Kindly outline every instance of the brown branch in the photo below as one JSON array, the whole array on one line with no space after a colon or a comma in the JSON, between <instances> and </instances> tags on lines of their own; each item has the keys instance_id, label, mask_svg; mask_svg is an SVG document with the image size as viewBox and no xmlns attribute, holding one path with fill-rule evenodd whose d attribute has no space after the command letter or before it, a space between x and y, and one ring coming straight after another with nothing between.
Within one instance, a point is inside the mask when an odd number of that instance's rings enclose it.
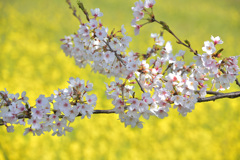
<instances>
[{"instance_id":1,"label":"brown branch","mask_svg":"<svg viewBox=\"0 0 240 160\"><path fill-rule=\"evenodd\" d=\"M207 91L209 95L210 94L216 94L213 96L201 98L200 99L199 97L197 102L205 102L214 101L218 99L227 98L231 98L231 99L240 97L240 91L236 92L224 93L215 92L211 91ZM112 110L95 110L94 109L93 114L110 114L115 113L115 111L111 109ZM20 115L19 114L18 119L29 118L31 117L28 115ZM0 119L0 126L3 125L4 125L4 123L3 119ZM82 114L78 114L77 116L82 116ZM63 115L59 116L62 117L62 116Z\"/></svg>"},{"instance_id":2,"label":"brown branch","mask_svg":"<svg viewBox=\"0 0 240 160\"><path fill-rule=\"evenodd\" d=\"M214 101L218 99L227 98L236 98L240 97L240 91L237 92L225 93L215 95L215 96L200 98L198 98L198 102L203 102Z\"/></svg>"},{"instance_id":3,"label":"brown branch","mask_svg":"<svg viewBox=\"0 0 240 160\"><path fill-rule=\"evenodd\" d=\"M207 94L219 95L223 95L225 93L211 91L206 91Z\"/></svg>"},{"instance_id":4,"label":"brown branch","mask_svg":"<svg viewBox=\"0 0 240 160\"><path fill-rule=\"evenodd\" d=\"M113 110L95 110L94 109L93 114L108 114L115 113L115 111ZM19 115L18 118L19 119L28 118L32 118L28 115ZM3 125L4 125L4 123L3 119L0 119L0 126ZM82 114L80 113L76 116L82 116ZM59 118L63 118L63 115L60 115ZM47 116L50 116L50 114L47 114Z\"/></svg>"}]
</instances>

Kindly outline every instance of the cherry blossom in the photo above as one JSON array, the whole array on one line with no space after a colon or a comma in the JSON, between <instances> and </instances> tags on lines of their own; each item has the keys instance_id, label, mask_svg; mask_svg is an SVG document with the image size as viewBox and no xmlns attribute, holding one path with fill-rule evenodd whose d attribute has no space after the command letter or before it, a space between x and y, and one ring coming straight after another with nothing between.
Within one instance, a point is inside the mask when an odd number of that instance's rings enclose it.
<instances>
[{"instance_id":1,"label":"cherry blossom","mask_svg":"<svg viewBox=\"0 0 240 160\"><path fill-rule=\"evenodd\" d=\"M103 16L103 13L99 11L101 10L98 8L95 9L92 9L90 10L92 14L95 18Z\"/></svg>"},{"instance_id":2,"label":"cherry blossom","mask_svg":"<svg viewBox=\"0 0 240 160\"><path fill-rule=\"evenodd\" d=\"M140 53L132 51L128 52L128 48L132 38L127 33L123 25L116 30L110 30L97 18L103 16L99 8L89 10L94 18L87 18L87 23L82 22L75 34L63 37L61 47L66 56L73 57L77 65L82 68L89 64L93 72L97 72L108 77L115 77L115 80L108 83L105 82L106 88L105 94L107 98L111 100L113 107L110 113L116 113L125 127L129 126L134 127L143 128L142 118L148 120L152 115L162 119L168 116L169 108L176 109L183 117L195 109L195 105L201 98L205 98L211 88L211 93L222 94L217 92L230 88L230 84L234 82L239 83L236 78L239 74L240 70L238 63L239 56L226 57L222 58L219 54L222 50L217 50L218 45L223 43L219 36L215 37L211 36L213 42L205 41L202 49L204 53L194 51L188 41L182 42L177 38L177 43L184 45L194 53L193 61L189 65L184 59L189 53L184 50L174 51L170 41L164 42L163 34L151 33L150 37L154 39L152 46L147 48L145 53ZM97 95L88 93L93 90L93 84L80 79L71 77L68 82L70 84L64 89L55 90L53 94L49 98L42 94L37 98L34 105L29 105L25 90L21 95L19 93L11 94L5 89L5 91L0 91L0 123L5 126L8 132L14 132L14 125L18 124L26 126L24 135L31 133L38 136L52 131L52 135L61 136L73 131L72 124L77 116L81 116L82 119L86 117L90 119L93 113L96 113L95 107L97 103ZM132 9L134 18L130 24L134 29L135 36L139 34L141 28L147 24L157 22L163 26L163 29L174 35L166 24L161 21L157 21L153 13L153 8L155 4L155 0L146 0L143 2L139 0ZM208 81L212 86L208 85Z\"/></svg>"}]
</instances>

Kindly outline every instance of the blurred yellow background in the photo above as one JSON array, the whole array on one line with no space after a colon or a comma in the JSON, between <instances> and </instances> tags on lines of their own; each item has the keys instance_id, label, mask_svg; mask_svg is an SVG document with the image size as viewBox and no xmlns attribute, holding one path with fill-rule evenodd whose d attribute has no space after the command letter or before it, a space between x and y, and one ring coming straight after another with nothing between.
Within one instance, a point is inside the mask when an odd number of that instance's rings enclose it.
<instances>
[{"instance_id":1,"label":"blurred yellow background","mask_svg":"<svg viewBox=\"0 0 240 160\"><path fill-rule=\"evenodd\" d=\"M0 160L35 159L58 160L87 159L130 159L137 160L160 159L175 160L202 159L213 160L240 159L240 119L239 98L231 100L227 99L195 105L196 109L185 117L178 115L177 111L172 109L168 117L162 120L153 117L144 123L144 129L125 127L118 119L118 115L93 115L91 119L85 119L77 118L73 124L74 131L62 137L52 137L50 133L46 133L40 137L31 135L23 136L24 128L17 126L14 133L7 133L5 126L0 126ZM107 100L104 94L105 90L104 82L109 82L109 79L102 75L92 73L90 68L80 69L76 66L74 60L66 57L60 48L60 39L77 31L79 23L70 10L64 0L43 0L39 1L23 0L12 0L7 1L1 0L0 5L0 91L6 88L11 93L19 93L26 91L32 105L40 94L49 95L59 88L67 88L69 77L77 77L88 80L94 84L94 92L98 97L98 103L96 109L112 109L111 100ZM223 47L225 56L240 55L240 2L236 0L203 0L199 1L187 0L179 0L157 1L155 8L156 19L166 21L175 33L182 39L188 39L194 48L200 51L204 41L209 40L211 35L221 37L224 42ZM129 35L134 37L130 47L133 51L145 53L147 48L154 42L150 39L150 32L159 33L159 26L155 24L144 27L141 31L139 36L135 37L130 24L133 17L131 9L135 1L131 0L82 0L88 10L98 8L103 12L104 16L100 18L104 26L119 29L123 23ZM165 32L164 39L172 41L175 54L179 49L187 49L175 44L175 39ZM239 89L233 83L231 91ZM186 52L190 55L187 61L191 62L192 53ZM71 1L76 7L76 0Z\"/></svg>"}]
</instances>

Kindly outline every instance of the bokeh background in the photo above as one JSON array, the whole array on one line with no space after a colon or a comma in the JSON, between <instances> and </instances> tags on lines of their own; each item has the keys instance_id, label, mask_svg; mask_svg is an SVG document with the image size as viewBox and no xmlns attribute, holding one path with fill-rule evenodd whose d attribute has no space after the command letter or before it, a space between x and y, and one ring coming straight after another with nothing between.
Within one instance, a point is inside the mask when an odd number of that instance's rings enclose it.
<instances>
[{"instance_id":1,"label":"bokeh background","mask_svg":"<svg viewBox=\"0 0 240 160\"><path fill-rule=\"evenodd\" d=\"M52 137L50 132L39 137L30 135L23 136L24 127L15 127L15 133L7 133L5 126L0 126L0 160L35 159L57 160L80 159L128 159L139 160L156 159L171 160L180 159L213 160L240 159L240 119L239 98L234 100L225 99L212 102L197 104L196 109L185 117L178 115L177 111L172 109L167 118L163 119L152 118L144 123L144 129L125 127L118 119L118 115L93 115L91 119L85 119L77 118L73 124L74 131L62 137ZM26 91L32 105L37 97L41 94L49 95L59 88L67 88L69 77L79 77L86 80L90 80L94 85L94 90L98 97L98 103L96 109L112 109L111 100L107 100L104 94L105 90L104 82L109 82L109 79L102 75L92 73L90 68L80 69L74 64L74 60L66 57L60 48L60 39L77 31L79 23L70 10L64 0L43 0L39 1L23 0L0 0L0 91L6 88L11 93L19 93ZM200 51L204 41L209 40L211 35L220 36L223 40L224 56L240 55L240 0L203 0L199 1L187 0L156 0L155 13L158 20L166 21L175 33L182 39L188 39L194 48ZM133 36L133 40L130 46L131 50L138 52L145 53L148 46L154 44L149 33L154 32L159 33L159 28L157 24L147 26L142 29L139 36L134 35L130 23L133 17L131 9L135 1L131 0L81 0L88 9L100 8L104 15L100 18L104 26L118 29L124 24L129 36ZM175 44L175 41L169 34L164 33L165 40L172 40L174 52L184 48ZM192 59L192 54L187 51L189 63ZM234 83L230 91L239 90ZM76 0L72 1L76 7Z\"/></svg>"}]
</instances>

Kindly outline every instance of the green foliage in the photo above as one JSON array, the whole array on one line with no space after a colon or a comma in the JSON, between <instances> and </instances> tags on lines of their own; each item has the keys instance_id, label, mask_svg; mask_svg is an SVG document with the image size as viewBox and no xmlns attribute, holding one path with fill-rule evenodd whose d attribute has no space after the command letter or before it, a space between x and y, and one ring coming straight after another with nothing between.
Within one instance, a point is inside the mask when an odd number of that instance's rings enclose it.
<instances>
[{"instance_id":1,"label":"green foliage","mask_svg":"<svg viewBox=\"0 0 240 160\"><path fill-rule=\"evenodd\" d=\"M73 124L74 130L65 137L52 137L50 133L39 137L34 137L30 135L23 136L23 127L16 127L16 133L7 133L4 126L0 126L0 159L110 159L144 159L240 159L240 129L239 124L240 120L239 99L234 100L222 100L196 105L194 112L185 117L179 116L175 110L171 111L169 117L162 119L153 118L146 122L143 129L131 128L125 128L123 124L118 121L117 115L93 115L91 120L78 118ZM74 65L73 59L66 58L60 47L61 43L59 39L76 31L79 24L78 20L73 16L64 0L44 0L38 1L22 0L0 1L0 90L6 89L12 93L26 91L30 99L30 103L34 104L35 99L41 94L49 95L59 88L66 88L69 77L78 77L85 80L89 79L94 85L94 91L98 97L97 109L112 109L111 101L106 99L104 92L105 86L103 82L109 82L109 79L104 76L90 72L91 68L81 69ZM240 34L239 30L240 24L239 1L221 0L217 1L211 0L194 1L190 0L172 0L170 1L158 1L154 10L156 19L165 21L169 26L182 40L188 39L192 47L200 52L204 41L209 40L211 35L215 36L219 35L224 41L222 54L226 56L233 55L239 55L239 40ZM144 26L139 36L135 37L129 22L133 19L131 8L135 1L109 0L102 1L94 0L82 1L89 13L91 8L100 8L105 16L100 18L104 26L108 26L110 30L114 28L119 29L123 23L129 35L134 36L130 47L133 51L144 53L153 42L150 38L150 32L160 32L159 25ZM175 52L184 48L174 43L176 40L168 34L164 32L164 39L172 41ZM190 55L188 61L192 61L192 53L185 53ZM79 8L78 12L84 17Z\"/></svg>"}]
</instances>

